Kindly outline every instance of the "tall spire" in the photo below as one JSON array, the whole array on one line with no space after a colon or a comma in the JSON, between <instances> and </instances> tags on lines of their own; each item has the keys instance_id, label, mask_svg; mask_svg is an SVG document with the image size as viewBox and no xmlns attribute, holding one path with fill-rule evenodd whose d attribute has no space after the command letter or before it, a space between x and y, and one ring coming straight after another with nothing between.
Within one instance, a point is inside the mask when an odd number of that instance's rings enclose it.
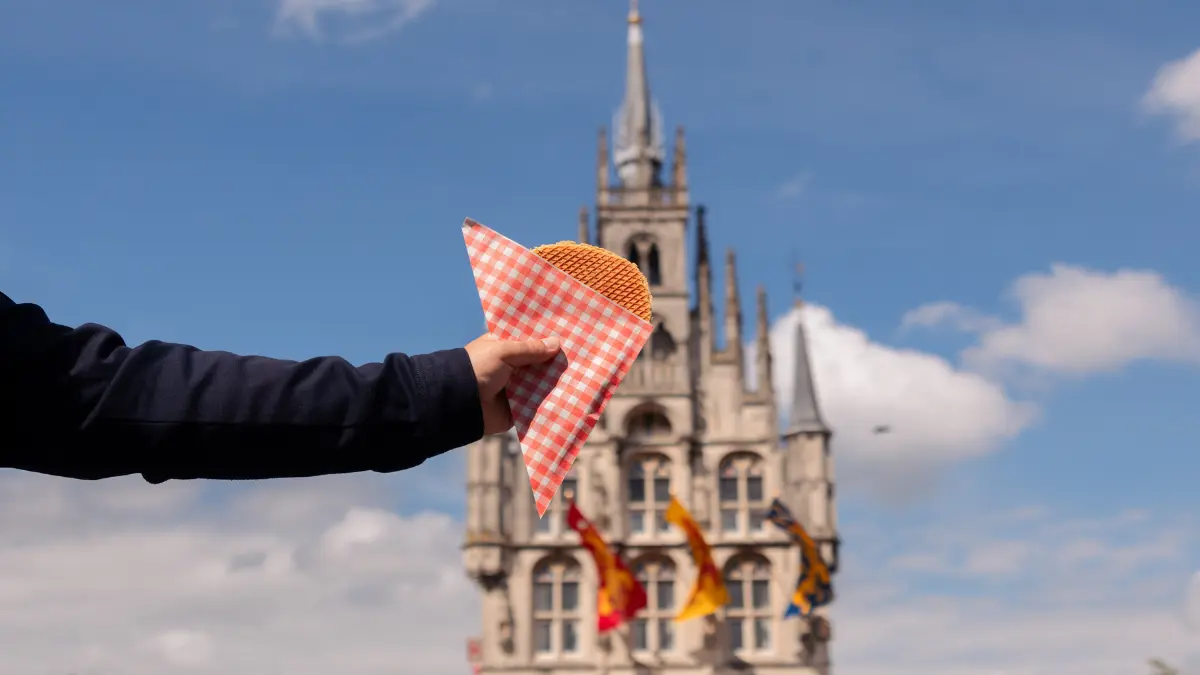
<instances>
[{"instance_id":1,"label":"tall spire","mask_svg":"<svg viewBox=\"0 0 1200 675\"><path fill-rule=\"evenodd\" d=\"M629 188L647 188L661 183L660 173L664 158L664 153L660 118L650 92L647 74L641 16L638 10L637 0L632 0L628 17L626 93L614 123L614 160L623 186Z\"/></svg>"},{"instance_id":2,"label":"tall spire","mask_svg":"<svg viewBox=\"0 0 1200 675\"><path fill-rule=\"evenodd\" d=\"M804 305L800 295L802 284L802 266L796 262L794 282L794 309L796 324L793 354L793 389L791 405L785 437L808 433L830 434L821 414L813 376L803 319Z\"/></svg>"}]
</instances>

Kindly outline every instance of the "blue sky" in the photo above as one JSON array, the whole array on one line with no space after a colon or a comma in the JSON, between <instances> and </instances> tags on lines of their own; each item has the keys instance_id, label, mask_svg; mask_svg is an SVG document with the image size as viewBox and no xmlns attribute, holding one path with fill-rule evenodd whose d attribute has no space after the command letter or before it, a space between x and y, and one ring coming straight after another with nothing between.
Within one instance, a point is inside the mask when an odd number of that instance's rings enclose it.
<instances>
[{"instance_id":1,"label":"blue sky","mask_svg":"<svg viewBox=\"0 0 1200 675\"><path fill-rule=\"evenodd\" d=\"M596 128L609 122L624 88L624 3L535 0L440 0L400 29L389 32L386 12L353 19L332 9L319 14L315 35L280 22L282 5L261 1L108 2L8 0L0 15L0 287L11 297L40 303L61 323L108 323L134 342L152 338L290 358L336 353L357 361L459 345L482 331L482 319L458 228L468 215L528 245L574 237L577 208L593 201ZM933 355L957 373L982 372L967 354L987 333L901 328L906 313L932 302L949 302L1010 326L1029 325L1027 308L1009 292L1016 280L1063 263L1104 276L1128 269L1152 275L1180 297L1187 327L1200 285L1193 252L1200 243L1200 152L1175 130L1178 115L1153 114L1142 102L1162 67L1200 48L1200 7L1178 1L1141 5L1118 1L858 3L787 1L645 0L650 83L668 124L687 126L692 195L709 208L712 243L738 248L744 307L758 283L768 286L777 318L786 311L792 247L804 256L808 299L881 346ZM854 476L872 454L850 446L840 509L847 542L846 585L884 579L903 588L902 608L945 596L1007 598L1011 609L1038 607L1041 585L1014 595L993 577L954 577L942 567L895 564L926 529L962 528L1009 511L1040 519L1023 536L1089 521L1109 548L1170 532L1175 548L1153 561L1163 587L1139 593L1156 618L1176 610L1200 552L1188 518L1195 513L1197 358L1149 339L1148 345L1080 370L1042 361L1017 376L989 371L984 375L1007 399L1036 407L1037 417L1000 440L941 454L936 488L917 501L881 499L877 484ZM409 477L391 477L384 503L407 515L431 507L461 516L457 494L433 494ZM1114 299L1060 335L1086 342L1132 316L1139 327L1157 323ZM461 477L453 455L429 468L451 489ZM890 459L923 467L928 460L913 441ZM1124 585L1147 569L1120 567ZM1094 524L1117 518L1130 535ZM889 420L902 436L907 420Z\"/></svg>"}]
</instances>

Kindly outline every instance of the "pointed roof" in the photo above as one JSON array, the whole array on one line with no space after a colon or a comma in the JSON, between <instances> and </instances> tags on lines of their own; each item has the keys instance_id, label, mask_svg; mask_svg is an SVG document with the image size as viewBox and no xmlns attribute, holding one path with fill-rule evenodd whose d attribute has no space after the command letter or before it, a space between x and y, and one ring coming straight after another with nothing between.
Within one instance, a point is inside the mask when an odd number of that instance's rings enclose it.
<instances>
[{"instance_id":1,"label":"pointed roof","mask_svg":"<svg viewBox=\"0 0 1200 675\"><path fill-rule=\"evenodd\" d=\"M706 219L706 207L702 204L696 207L697 243L697 265L705 264L709 264L709 242L707 234Z\"/></svg>"},{"instance_id":2,"label":"pointed roof","mask_svg":"<svg viewBox=\"0 0 1200 675\"><path fill-rule=\"evenodd\" d=\"M637 0L632 0L628 19L626 93L614 122L614 160L623 184L629 187L647 187L657 182L664 158L664 149L660 117L651 95L647 74L641 16L638 10Z\"/></svg>"},{"instance_id":3,"label":"pointed roof","mask_svg":"<svg viewBox=\"0 0 1200 675\"><path fill-rule=\"evenodd\" d=\"M809 355L806 334L801 313L803 308L802 302L797 300L795 309L797 316L794 340L793 379L792 401L788 417L788 425L784 437L807 433L831 433L821 416Z\"/></svg>"}]
</instances>

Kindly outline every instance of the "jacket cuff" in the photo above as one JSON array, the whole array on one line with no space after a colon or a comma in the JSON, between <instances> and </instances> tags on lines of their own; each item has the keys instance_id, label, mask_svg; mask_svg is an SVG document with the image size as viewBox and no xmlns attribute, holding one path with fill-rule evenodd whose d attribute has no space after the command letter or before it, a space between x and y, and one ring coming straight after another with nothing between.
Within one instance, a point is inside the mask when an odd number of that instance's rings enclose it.
<instances>
[{"instance_id":1,"label":"jacket cuff","mask_svg":"<svg viewBox=\"0 0 1200 675\"><path fill-rule=\"evenodd\" d=\"M483 438L484 426L482 406L476 376L467 352L463 347L410 357L420 383L418 419L422 427L423 444L427 451L427 459L475 442Z\"/></svg>"}]
</instances>

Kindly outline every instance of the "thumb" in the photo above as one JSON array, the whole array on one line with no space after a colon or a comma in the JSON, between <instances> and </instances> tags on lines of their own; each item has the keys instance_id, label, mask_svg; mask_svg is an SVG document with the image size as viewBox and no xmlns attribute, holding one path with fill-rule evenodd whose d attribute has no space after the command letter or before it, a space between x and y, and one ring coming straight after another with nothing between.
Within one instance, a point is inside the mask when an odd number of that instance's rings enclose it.
<instances>
[{"instance_id":1,"label":"thumb","mask_svg":"<svg viewBox=\"0 0 1200 675\"><path fill-rule=\"evenodd\" d=\"M530 365L547 361L557 354L561 345L557 338L548 338L544 340L536 339L521 341L505 341L499 342L499 358L510 366L516 367Z\"/></svg>"}]
</instances>

